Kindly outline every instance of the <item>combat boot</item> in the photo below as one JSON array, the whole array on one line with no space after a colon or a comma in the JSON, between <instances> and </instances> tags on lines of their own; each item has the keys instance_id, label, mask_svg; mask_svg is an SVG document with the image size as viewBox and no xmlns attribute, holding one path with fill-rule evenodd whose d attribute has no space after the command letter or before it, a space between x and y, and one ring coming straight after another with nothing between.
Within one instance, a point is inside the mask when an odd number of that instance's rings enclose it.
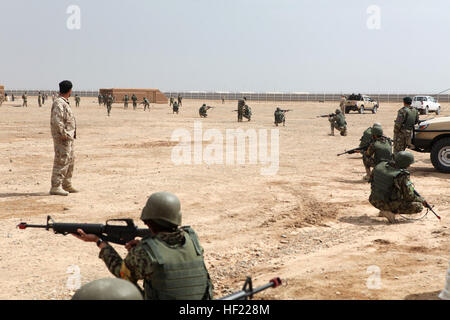
<instances>
[{"instance_id":1,"label":"combat boot","mask_svg":"<svg viewBox=\"0 0 450 320\"><path fill-rule=\"evenodd\" d=\"M79 191L71 186L63 186L63 190L67 191L65 192L74 193L78 193Z\"/></svg>"},{"instance_id":2,"label":"combat boot","mask_svg":"<svg viewBox=\"0 0 450 320\"><path fill-rule=\"evenodd\" d=\"M66 191L61 188L61 186L57 186L59 187L53 187L51 188L49 194L50 192L50 195L67 196L69 195L69 192Z\"/></svg>"},{"instance_id":3,"label":"combat boot","mask_svg":"<svg viewBox=\"0 0 450 320\"><path fill-rule=\"evenodd\" d=\"M395 218L395 214L391 213L393 212L383 210L379 212L383 217L387 218L390 223L395 223L397 222Z\"/></svg>"}]
</instances>

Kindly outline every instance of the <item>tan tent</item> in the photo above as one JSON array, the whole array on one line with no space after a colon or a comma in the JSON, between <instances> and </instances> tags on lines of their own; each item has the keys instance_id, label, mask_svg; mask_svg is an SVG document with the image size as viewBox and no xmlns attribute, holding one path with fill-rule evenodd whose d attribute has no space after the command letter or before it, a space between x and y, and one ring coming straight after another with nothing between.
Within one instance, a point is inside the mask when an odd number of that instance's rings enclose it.
<instances>
[{"instance_id":1,"label":"tan tent","mask_svg":"<svg viewBox=\"0 0 450 320\"><path fill-rule=\"evenodd\" d=\"M123 102L124 96L128 95L131 103L131 98L134 93L140 102L142 102L144 97L148 99L150 103L163 104L168 104L168 99L160 90L156 89L131 89L115 88L110 89L99 89L99 93L103 95L112 94L115 98L115 102Z\"/></svg>"}]
</instances>

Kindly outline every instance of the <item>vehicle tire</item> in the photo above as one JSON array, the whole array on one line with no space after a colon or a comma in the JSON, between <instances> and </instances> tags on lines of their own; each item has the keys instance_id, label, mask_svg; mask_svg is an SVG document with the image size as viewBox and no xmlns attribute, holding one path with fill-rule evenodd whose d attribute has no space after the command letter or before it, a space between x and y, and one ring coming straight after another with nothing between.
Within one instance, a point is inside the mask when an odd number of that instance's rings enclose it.
<instances>
[{"instance_id":1,"label":"vehicle tire","mask_svg":"<svg viewBox=\"0 0 450 320\"><path fill-rule=\"evenodd\" d=\"M424 112L425 115L428 115L429 113L429 108L427 105Z\"/></svg>"},{"instance_id":2,"label":"vehicle tire","mask_svg":"<svg viewBox=\"0 0 450 320\"><path fill-rule=\"evenodd\" d=\"M345 109L345 113L348 114L350 110L349 109L347 106Z\"/></svg>"},{"instance_id":3,"label":"vehicle tire","mask_svg":"<svg viewBox=\"0 0 450 320\"><path fill-rule=\"evenodd\" d=\"M437 116L438 115L440 114L440 107L439 106L435 112Z\"/></svg>"},{"instance_id":4,"label":"vehicle tire","mask_svg":"<svg viewBox=\"0 0 450 320\"><path fill-rule=\"evenodd\" d=\"M377 107L377 105L373 107L372 112L374 114L378 113L377 112L378 105Z\"/></svg>"},{"instance_id":5,"label":"vehicle tire","mask_svg":"<svg viewBox=\"0 0 450 320\"><path fill-rule=\"evenodd\" d=\"M445 173L450 173L450 138L447 137L439 140L433 144L431 149L430 158L433 165L438 171Z\"/></svg>"},{"instance_id":6,"label":"vehicle tire","mask_svg":"<svg viewBox=\"0 0 450 320\"><path fill-rule=\"evenodd\" d=\"M364 106L362 105L359 110L359 113L362 114L364 113Z\"/></svg>"}]
</instances>

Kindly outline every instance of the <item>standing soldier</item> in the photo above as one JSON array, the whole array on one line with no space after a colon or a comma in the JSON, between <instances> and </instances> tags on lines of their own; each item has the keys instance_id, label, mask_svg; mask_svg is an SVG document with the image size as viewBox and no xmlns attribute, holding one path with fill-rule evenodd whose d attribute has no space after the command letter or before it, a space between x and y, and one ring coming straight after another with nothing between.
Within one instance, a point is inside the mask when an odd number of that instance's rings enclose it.
<instances>
[{"instance_id":1,"label":"standing soldier","mask_svg":"<svg viewBox=\"0 0 450 320\"><path fill-rule=\"evenodd\" d=\"M80 104L80 100L81 100L79 96L77 95L75 95L76 108L77 106L78 108Z\"/></svg>"},{"instance_id":2,"label":"standing soldier","mask_svg":"<svg viewBox=\"0 0 450 320\"><path fill-rule=\"evenodd\" d=\"M74 167L74 149L73 145L76 138L76 121L69 104L69 98L72 92L72 83L66 80L59 84L60 90L60 94L53 104L51 112L51 129L54 145L55 156L52 174L50 194L55 195L66 196L70 193L79 192L72 187L71 181Z\"/></svg>"},{"instance_id":3,"label":"standing soldier","mask_svg":"<svg viewBox=\"0 0 450 320\"><path fill-rule=\"evenodd\" d=\"M38 94L38 103L39 107L42 107L42 95L40 91Z\"/></svg>"},{"instance_id":4,"label":"standing soldier","mask_svg":"<svg viewBox=\"0 0 450 320\"><path fill-rule=\"evenodd\" d=\"M182 106L182 97L179 93L178 98L178 102L179 106Z\"/></svg>"},{"instance_id":5,"label":"standing soldier","mask_svg":"<svg viewBox=\"0 0 450 320\"><path fill-rule=\"evenodd\" d=\"M99 105L100 107L103 102L103 97L99 92L98 99L98 100Z\"/></svg>"},{"instance_id":6,"label":"standing soldier","mask_svg":"<svg viewBox=\"0 0 450 320\"><path fill-rule=\"evenodd\" d=\"M347 136L347 122L346 122L344 114L342 113L340 109L336 109L335 114L330 115L329 119L331 126L331 136L334 136L334 129L336 129L340 132L341 136Z\"/></svg>"},{"instance_id":7,"label":"standing soldier","mask_svg":"<svg viewBox=\"0 0 450 320\"><path fill-rule=\"evenodd\" d=\"M407 147L411 145L412 132L413 132L415 124L419 123L419 114L417 110L412 106L412 100L410 97L406 97L403 99L404 105L398 112L397 119L395 120L394 131L394 153L406 150Z\"/></svg>"},{"instance_id":8,"label":"standing soldier","mask_svg":"<svg viewBox=\"0 0 450 320\"><path fill-rule=\"evenodd\" d=\"M225 97L223 95L221 99L222 99L222 104L226 103L225 102Z\"/></svg>"},{"instance_id":9,"label":"standing soldier","mask_svg":"<svg viewBox=\"0 0 450 320\"><path fill-rule=\"evenodd\" d=\"M394 155L395 161L385 162L380 162L374 169L371 176L371 194L368 201L376 208L380 210L379 215L387 218L390 223L396 223L395 214L411 214L420 213L423 209L424 199L418 196L414 192L414 187L410 179L410 173L406 170L414 161L414 156L409 151L400 151Z\"/></svg>"},{"instance_id":10,"label":"standing soldier","mask_svg":"<svg viewBox=\"0 0 450 320\"><path fill-rule=\"evenodd\" d=\"M133 94L131 98L132 100L133 105L133 109L136 110L137 104L137 100L138 100L135 94Z\"/></svg>"},{"instance_id":11,"label":"standing soldier","mask_svg":"<svg viewBox=\"0 0 450 320\"><path fill-rule=\"evenodd\" d=\"M108 116L110 116L110 113L112 108L113 98L111 94L108 94L106 98L106 104Z\"/></svg>"},{"instance_id":12,"label":"standing soldier","mask_svg":"<svg viewBox=\"0 0 450 320\"><path fill-rule=\"evenodd\" d=\"M363 161L367 175L363 178L366 182L370 180L371 171L370 168L375 166L384 161L388 162L392 160L392 141L387 137L383 136L383 131L381 126L374 126L371 131L372 131L372 141L369 145L367 149L363 154Z\"/></svg>"},{"instance_id":13,"label":"standing soldier","mask_svg":"<svg viewBox=\"0 0 450 320\"><path fill-rule=\"evenodd\" d=\"M128 109L129 96L127 95L125 95L124 98L124 109Z\"/></svg>"},{"instance_id":14,"label":"standing soldier","mask_svg":"<svg viewBox=\"0 0 450 320\"><path fill-rule=\"evenodd\" d=\"M53 91L52 96L52 101L53 103L56 99L56 95Z\"/></svg>"},{"instance_id":15,"label":"standing soldier","mask_svg":"<svg viewBox=\"0 0 450 320\"><path fill-rule=\"evenodd\" d=\"M345 113L345 109L346 99L344 95L341 96L340 104L340 108L342 113Z\"/></svg>"},{"instance_id":16,"label":"standing soldier","mask_svg":"<svg viewBox=\"0 0 450 320\"><path fill-rule=\"evenodd\" d=\"M238 118L238 122L242 122L243 121L244 109L245 104L245 100L242 99L238 100L238 109L234 111L237 111Z\"/></svg>"},{"instance_id":17,"label":"standing soldier","mask_svg":"<svg viewBox=\"0 0 450 320\"><path fill-rule=\"evenodd\" d=\"M174 99L171 95L169 102L169 106L171 107L172 106L174 102Z\"/></svg>"},{"instance_id":18,"label":"standing soldier","mask_svg":"<svg viewBox=\"0 0 450 320\"><path fill-rule=\"evenodd\" d=\"M13 103L15 100L14 94L12 94L11 98Z\"/></svg>"},{"instance_id":19,"label":"standing soldier","mask_svg":"<svg viewBox=\"0 0 450 320\"><path fill-rule=\"evenodd\" d=\"M203 258L204 251L194 230L190 227L180 227L182 222L180 201L176 195L166 192L159 192L151 195L142 211L141 219L151 230L152 235L139 240L133 240L126 244L126 248L129 252L123 260L113 247L95 235L87 234L81 229L77 230L79 235L73 235L84 242L95 242L100 249L99 257L105 262L108 269L115 277L124 279L136 284L140 280L144 280L145 299L150 300L209 300L213 298L212 292L213 286Z\"/></svg>"},{"instance_id":20,"label":"standing soldier","mask_svg":"<svg viewBox=\"0 0 450 320\"><path fill-rule=\"evenodd\" d=\"M23 96L22 94L23 103L23 107L28 107L27 102L27 92L24 92Z\"/></svg>"},{"instance_id":21,"label":"standing soldier","mask_svg":"<svg viewBox=\"0 0 450 320\"><path fill-rule=\"evenodd\" d=\"M176 100L173 104L173 115L174 113L178 114L179 112L179 104Z\"/></svg>"}]
</instances>

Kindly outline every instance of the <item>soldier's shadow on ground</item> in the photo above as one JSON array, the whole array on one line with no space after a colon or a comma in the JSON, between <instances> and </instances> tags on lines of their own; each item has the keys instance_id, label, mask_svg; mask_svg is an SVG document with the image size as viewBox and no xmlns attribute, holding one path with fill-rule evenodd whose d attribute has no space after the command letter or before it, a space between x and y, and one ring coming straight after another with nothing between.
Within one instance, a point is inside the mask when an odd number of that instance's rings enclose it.
<instances>
[{"instance_id":1,"label":"soldier's shadow on ground","mask_svg":"<svg viewBox=\"0 0 450 320\"><path fill-rule=\"evenodd\" d=\"M37 197L50 196L50 195L47 191L47 193L42 192L40 193L0 193L0 198L5 198L22 197Z\"/></svg>"},{"instance_id":2,"label":"soldier's shadow on ground","mask_svg":"<svg viewBox=\"0 0 450 320\"><path fill-rule=\"evenodd\" d=\"M415 294L413 294L408 295L403 299L408 300L440 300L438 297L438 296L441 291L434 291L432 292L427 292Z\"/></svg>"},{"instance_id":3,"label":"soldier's shadow on ground","mask_svg":"<svg viewBox=\"0 0 450 320\"><path fill-rule=\"evenodd\" d=\"M408 169L412 176L427 177L433 177L441 179L448 179L450 176L449 174L442 173L438 171L433 167L417 167L415 166Z\"/></svg>"},{"instance_id":4,"label":"soldier's shadow on ground","mask_svg":"<svg viewBox=\"0 0 450 320\"><path fill-rule=\"evenodd\" d=\"M386 218L371 216L363 215L365 216L361 216L339 217L338 221L346 223L353 224L359 226L364 226L385 225L390 225L392 224L388 222ZM397 222L396 225L401 224L407 224L412 223L412 221L406 220L400 219L402 218L397 218Z\"/></svg>"}]
</instances>

